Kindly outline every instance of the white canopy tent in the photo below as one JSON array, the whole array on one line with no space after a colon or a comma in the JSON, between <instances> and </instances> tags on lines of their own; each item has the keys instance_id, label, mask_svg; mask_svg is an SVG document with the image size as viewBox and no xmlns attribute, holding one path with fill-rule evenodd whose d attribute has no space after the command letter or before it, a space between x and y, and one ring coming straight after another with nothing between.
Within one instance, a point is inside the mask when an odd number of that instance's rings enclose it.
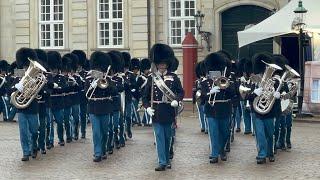
<instances>
[{"instance_id":1,"label":"white canopy tent","mask_svg":"<svg viewBox=\"0 0 320 180\"><path fill-rule=\"evenodd\" d=\"M266 39L291 33L297 33L292 28L292 24L296 16L293 11L298 7L298 0L293 0L277 12L268 18L258 24L251 27L243 31L239 31L238 34L239 48L249 44L257 41ZM320 33L320 0L303 0L303 5L308 11L305 16L306 30L310 32L316 32Z\"/></svg>"}]
</instances>

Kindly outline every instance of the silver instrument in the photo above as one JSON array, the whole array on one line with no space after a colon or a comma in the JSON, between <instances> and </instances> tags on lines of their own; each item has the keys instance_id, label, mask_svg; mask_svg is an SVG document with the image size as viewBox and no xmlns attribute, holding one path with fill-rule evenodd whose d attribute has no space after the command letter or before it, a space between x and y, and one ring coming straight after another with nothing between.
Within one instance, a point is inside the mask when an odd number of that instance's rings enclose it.
<instances>
[{"instance_id":1,"label":"silver instrument","mask_svg":"<svg viewBox=\"0 0 320 180\"><path fill-rule=\"evenodd\" d=\"M21 82L23 83L23 92L16 91L12 93L11 98L11 102L16 108L21 109L27 108L31 103L37 96L39 92L42 88L47 82L46 78L44 74L46 72L47 72L45 68L40 64L39 63L28 58L30 62L30 64L25 74L20 81Z\"/></svg>"},{"instance_id":2,"label":"silver instrument","mask_svg":"<svg viewBox=\"0 0 320 180\"><path fill-rule=\"evenodd\" d=\"M230 86L230 82L228 78L226 76L227 67L225 67L224 71L223 76L217 77L214 81L211 88L215 87L213 86L218 86L219 88L223 90L224 89L228 88ZM217 93L215 93L214 96L213 100L211 102L210 100L212 96L212 94L209 95L209 99L208 102L212 107L215 103L215 101Z\"/></svg>"},{"instance_id":3,"label":"silver instrument","mask_svg":"<svg viewBox=\"0 0 320 180\"><path fill-rule=\"evenodd\" d=\"M298 89L297 84L300 80L300 75L294 70L290 67L286 65L285 67L286 67L288 73L284 74L286 76L284 81L286 81L288 85L289 91L288 93L284 93L282 96L281 101L281 110L284 115L286 115L292 112L294 104L294 102L292 99L292 98L296 93Z\"/></svg>"},{"instance_id":4,"label":"silver instrument","mask_svg":"<svg viewBox=\"0 0 320 180\"><path fill-rule=\"evenodd\" d=\"M2 76L1 74L0 79L1 83L0 84L0 88L3 86L6 81L5 76Z\"/></svg>"},{"instance_id":5,"label":"silver instrument","mask_svg":"<svg viewBox=\"0 0 320 180\"><path fill-rule=\"evenodd\" d=\"M94 87L90 86L87 91L86 94L87 99L91 100L94 93L95 92L97 87L101 88L102 89L106 89L109 85L108 80L107 82L107 77L109 73L111 66L109 66L106 73L100 72L102 71L93 70L88 73L93 79L92 83L91 84L94 82L97 82L97 85Z\"/></svg>"}]
</instances>

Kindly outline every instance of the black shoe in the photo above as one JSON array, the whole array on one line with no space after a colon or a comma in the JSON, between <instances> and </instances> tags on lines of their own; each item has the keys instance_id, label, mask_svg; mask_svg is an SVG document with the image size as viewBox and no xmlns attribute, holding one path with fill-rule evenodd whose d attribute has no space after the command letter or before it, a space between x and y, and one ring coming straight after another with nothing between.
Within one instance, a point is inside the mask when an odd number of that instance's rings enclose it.
<instances>
[{"instance_id":1,"label":"black shoe","mask_svg":"<svg viewBox=\"0 0 320 180\"><path fill-rule=\"evenodd\" d=\"M212 157L212 158L209 162L212 164L218 163L218 158L216 157Z\"/></svg>"},{"instance_id":2,"label":"black shoe","mask_svg":"<svg viewBox=\"0 0 320 180\"><path fill-rule=\"evenodd\" d=\"M132 132L128 133L128 138L130 138L131 140L132 136L132 133L130 133Z\"/></svg>"},{"instance_id":3,"label":"black shoe","mask_svg":"<svg viewBox=\"0 0 320 180\"><path fill-rule=\"evenodd\" d=\"M38 150L33 150L32 154L32 158L35 159L37 156Z\"/></svg>"},{"instance_id":4,"label":"black shoe","mask_svg":"<svg viewBox=\"0 0 320 180\"><path fill-rule=\"evenodd\" d=\"M108 154L113 154L113 150L109 150L111 151L108 151Z\"/></svg>"},{"instance_id":5,"label":"black shoe","mask_svg":"<svg viewBox=\"0 0 320 180\"><path fill-rule=\"evenodd\" d=\"M285 145L284 144L281 148L281 150L285 151L287 149Z\"/></svg>"},{"instance_id":6,"label":"black shoe","mask_svg":"<svg viewBox=\"0 0 320 180\"><path fill-rule=\"evenodd\" d=\"M174 153L170 153L169 158L169 159L173 159L174 155Z\"/></svg>"},{"instance_id":7,"label":"black shoe","mask_svg":"<svg viewBox=\"0 0 320 180\"><path fill-rule=\"evenodd\" d=\"M101 156L96 156L95 158L94 156L93 162L100 162L102 160Z\"/></svg>"},{"instance_id":8,"label":"black shoe","mask_svg":"<svg viewBox=\"0 0 320 180\"><path fill-rule=\"evenodd\" d=\"M157 167L156 166L155 171L165 171L166 170L166 166L161 165Z\"/></svg>"},{"instance_id":9,"label":"black shoe","mask_svg":"<svg viewBox=\"0 0 320 180\"><path fill-rule=\"evenodd\" d=\"M42 149L40 150L41 154L46 154L46 150L44 149Z\"/></svg>"},{"instance_id":10,"label":"black shoe","mask_svg":"<svg viewBox=\"0 0 320 180\"><path fill-rule=\"evenodd\" d=\"M73 138L76 142L78 140L78 136L76 136Z\"/></svg>"},{"instance_id":11,"label":"black shoe","mask_svg":"<svg viewBox=\"0 0 320 180\"><path fill-rule=\"evenodd\" d=\"M222 161L227 161L227 157L226 154L224 154L220 155L221 162Z\"/></svg>"},{"instance_id":12,"label":"black shoe","mask_svg":"<svg viewBox=\"0 0 320 180\"><path fill-rule=\"evenodd\" d=\"M67 138L66 142L69 143L73 142L72 141L72 138Z\"/></svg>"},{"instance_id":13,"label":"black shoe","mask_svg":"<svg viewBox=\"0 0 320 180\"><path fill-rule=\"evenodd\" d=\"M270 156L269 158L269 162L275 162L275 157L274 156Z\"/></svg>"},{"instance_id":14,"label":"black shoe","mask_svg":"<svg viewBox=\"0 0 320 180\"><path fill-rule=\"evenodd\" d=\"M238 133L242 131L241 130L240 128L236 128L236 132Z\"/></svg>"},{"instance_id":15,"label":"black shoe","mask_svg":"<svg viewBox=\"0 0 320 180\"><path fill-rule=\"evenodd\" d=\"M245 135L251 134L253 132L249 131L248 132L244 132Z\"/></svg>"},{"instance_id":16,"label":"black shoe","mask_svg":"<svg viewBox=\"0 0 320 180\"><path fill-rule=\"evenodd\" d=\"M166 168L168 169L172 169L171 163L167 164Z\"/></svg>"},{"instance_id":17,"label":"black shoe","mask_svg":"<svg viewBox=\"0 0 320 180\"><path fill-rule=\"evenodd\" d=\"M292 147L291 143L287 143L287 148L289 149L293 148Z\"/></svg>"},{"instance_id":18,"label":"black shoe","mask_svg":"<svg viewBox=\"0 0 320 180\"><path fill-rule=\"evenodd\" d=\"M124 142L123 144L120 144L120 147L125 147L125 146Z\"/></svg>"},{"instance_id":19,"label":"black shoe","mask_svg":"<svg viewBox=\"0 0 320 180\"><path fill-rule=\"evenodd\" d=\"M255 133L252 133L252 136L255 136Z\"/></svg>"},{"instance_id":20,"label":"black shoe","mask_svg":"<svg viewBox=\"0 0 320 180\"><path fill-rule=\"evenodd\" d=\"M205 129L201 129L201 132L205 132Z\"/></svg>"},{"instance_id":21,"label":"black shoe","mask_svg":"<svg viewBox=\"0 0 320 180\"><path fill-rule=\"evenodd\" d=\"M205 131L205 134L208 134L208 131Z\"/></svg>"},{"instance_id":22,"label":"black shoe","mask_svg":"<svg viewBox=\"0 0 320 180\"><path fill-rule=\"evenodd\" d=\"M24 155L21 159L21 161L29 161L29 156L28 155Z\"/></svg>"},{"instance_id":23,"label":"black shoe","mask_svg":"<svg viewBox=\"0 0 320 180\"><path fill-rule=\"evenodd\" d=\"M85 139L86 137L85 133L84 135L83 133L81 136L81 139Z\"/></svg>"},{"instance_id":24,"label":"black shoe","mask_svg":"<svg viewBox=\"0 0 320 180\"><path fill-rule=\"evenodd\" d=\"M61 146L65 146L65 142L64 141L60 141L58 144Z\"/></svg>"},{"instance_id":25,"label":"black shoe","mask_svg":"<svg viewBox=\"0 0 320 180\"><path fill-rule=\"evenodd\" d=\"M257 158L257 164L265 164L266 162L266 158Z\"/></svg>"},{"instance_id":26,"label":"black shoe","mask_svg":"<svg viewBox=\"0 0 320 180\"><path fill-rule=\"evenodd\" d=\"M105 153L103 156L102 154L102 159L105 160L107 159L107 155Z\"/></svg>"},{"instance_id":27,"label":"black shoe","mask_svg":"<svg viewBox=\"0 0 320 180\"><path fill-rule=\"evenodd\" d=\"M230 152L230 147L226 147L225 150L225 152Z\"/></svg>"}]
</instances>

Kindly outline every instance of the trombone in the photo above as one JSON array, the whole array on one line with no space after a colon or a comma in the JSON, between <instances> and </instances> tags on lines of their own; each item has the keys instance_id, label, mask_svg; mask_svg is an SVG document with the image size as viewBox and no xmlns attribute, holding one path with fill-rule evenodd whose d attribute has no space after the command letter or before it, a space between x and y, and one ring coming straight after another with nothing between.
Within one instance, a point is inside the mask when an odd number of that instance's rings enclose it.
<instances>
[{"instance_id":1,"label":"trombone","mask_svg":"<svg viewBox=\"0 0 320 180\"><path fill-rule=\"evenodd\" d=\"M97 86L93 87L90 85L90 86L87 91L86 94L87 99L92 99L92 97L97 87L101 88L102 89L106 89L109 85L107 79L111 66L109 66L106 73L104 74L103 72L95 70L90 70L92 71L88 72L89 75L94 78L92 82L91 84L93 83L93 82L97 82ZM91 94L90 92L91 90Z\"/></svg>"},{"instance_id":2,"label":"trombone","mask_svg":"<svg viewBox=\"0 0 320 180\"><path fill-rule=\"evenodd\" d=\"M214 83L213 81L211 89L215 86L219 86L221 90L222 89L225 89L229 87L230 83L229 79L226 76L227 67L225 67L223 76L221 76L214 80ZM210 101L210 100L212 96L212 94L209 95L209 99L208 102L212 107L215 103L215 101L217 93L215 93L212 101Z\"/></svg>"}]
</instances>

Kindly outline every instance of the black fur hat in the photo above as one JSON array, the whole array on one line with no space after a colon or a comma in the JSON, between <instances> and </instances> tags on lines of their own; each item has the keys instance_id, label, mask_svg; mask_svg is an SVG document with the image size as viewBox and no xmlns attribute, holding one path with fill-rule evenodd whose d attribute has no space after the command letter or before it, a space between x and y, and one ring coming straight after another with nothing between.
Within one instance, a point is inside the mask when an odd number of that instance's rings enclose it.
<instances>
[{"instance_id":1,"label":"black fur hat","mask_svg":"<svg viewBox=\"0 0 320 180\"><path fill-rule=\"evenodd\" d=\"M242 72L244 72L248 75L249 75L253 73L253 66L252 61L251 61L248 59L246 59L246 62L244 64L244 71Z\"/></svg>"},{"instance_id":2,"label":"black fur hat","mask_svg":"<svg viewBox=\"0 0 320 180\"><path fill-rule=\"evenodd\" d=\"M126 68L130 69L131 55L127 52L123 52L121 53L124 61L124 68Z\"/></svg>"},{"instance_id":3,"label":"black fur hat","mask_svg":"<svg viewBox=\"0 0 320 180\"><path fill-rule=\"evenodd\" d=\"M140 67L140 63L139 59L135 58L133 58L132 60L131 58L131 63L130 68L131 70L138 69L139 71Z\"/></svg>"},{"instance_id":4,"label":"black fur hat","mask_svg":"<svg viewBox=\"0 0 320 180\"><path fill-rule=\"evenodd\" d=\"M200 63L199 61L200 65L201 75L204 76L206 76L208 72L208 69L206 65L205 61L201 61Z\"/></svg>"},{"instance_id":5,"label":"black fur hat","mask_svg":"<svg viewBox=\"0 0 320 180\"><path fill-rule=\"evenodd\" d=\"M112 65L111 69L112 69L114 73L118 73L123 72L124 68L124 63L121 52L113 50L113 51L108 52L108 54L110 57L112 61Z\"/></svg>"},{"instance_id":6,"label":"black fur hat","mask_svg":"<svg viewBox=\"0 0 320 180\"><path fill-rule=\"evenodd\" d=\"M49 51L48 53L47 51L48 63L48 68L51 70L61 70L62 66L62 59L60 53L56 51Z\"/></svg>"},{"instance_id":7,"label":"black fur hat","mask_svg":"<svg viewBox=\"0 0 320 180\"><path fill-rule=\"evenodd\" d=\"M215 52L216 53L212 53L208 55L207 56L205 59L205 63L208 71L224 71L225 67L228 66L227 60L224 56L219 53Z\"/></svg>"},{"instance_id":8,"label":"black fur hat","mask_svg":"<svg viewBox=\"0 0 320 180\"><path fill-rule=\"evenodd\" d=\"M169 71L174 72L178 69L179 65L179 60L176 58L174 58L169 68L168 69Z\"/></svg>"},{"instance_id":9,"label":"black fur hat","mask_svg":"<svg viewBox=\"0 0 320 180\"><path fill-rule=\"evenodd\" d=\"M195 67L195 73L197 78L199 79L201 76L201 68L200 64L201 66L200 62L198 62Z\"/></svg>"},{"instance_id":10,"label":"black fur hat","mask_svg":"<svg viewBox=\"0 0 320 180\"><path fill-rule=\"evenodd\" d=\"M272 54L271 54L267 52L261 52L263 53L258 53L254 55L252 59L253 69L254 74L259 74L264 72L266 67L265 63L261 62L263 61L267 63L273 63Z\"/></svg>"},{"instance_id":11,"label":"black fur hat","mask_svg":"<svg viewBox=\"0 0 320 180\"><path fill-rule=\"evenodd\" d=\"M232 60L233 59L231 55L228 51L224 50L219 50L221 51L216 52L224 56L230 60Z\"/></svg>"},{"instance_id":12,"label":"black fur hat","mask_svg":"<svg viewBox=\"0 0 320 180\"><path fill-rule=\"evenodd\" d=\"M28 59L29 57L31 60L38 61L38 58L36 53L33 49L29 48L20 48L16 53L16 60L17 66L18 68L22 68L28 66L29 66L30 63Z\"/></svg>"},{"instance_id":13,"label":"black fur hat","mask_svg":"<svg viewBox=\"0 0 320 180\"><path fill-rule=\"evenodd\" d=\"M248 61L250 60L246 58L242 58L238 61L237 68L240 75L241 73L241 77L242 75L245 71L244 68L247 61Z\"/></svg>"},{"instance_id":14,"label":"black fur hat","mask_svg":"<svg viewBox=\"0 0 320 180\"><path fill-rule=\"evenodd\" d=\"M68 53L63 56L66 57L67 57L71 59L72 60L70 66L71 66L71 70L76 71L78 69L78 65L79 59L77 55L72 53Z\"/></svg>"},{"instance_id":15,"label":"black fur hat","mask_svg":"<svg viewBox=\"0 0 320 180\"><path fill-rule=\"evenodd\" d=\"M275 54L274 53L273 58L274 63L281 67L284 71L285 67L285 65L289 65L287 64L289 63L287 58L284 56L280 54Z\"/></svg>"},{"instance_id":16,"label":"black fur hat","mask_svg":"<svg viewBox=\"0 0 320 180\"><path fill-rule=\"evenodd\" d=\"M61 67L62 72L71 72L72 70L72 65L73 61L68 54L67 54L63 56L62 59L62 69Z\"/></svg>"},{"instance_id":17,"label":"black fur hat","mask_svg":"<svg viewBox=\"0 0 320 180\"><path fill-rule=\"evenodd\" d=\"M47 54L44 50L40 49L35 49L35 51L37 54L38 58L38 62L46 69L48 69L48 59Z\"/></svg>"},{"instance_id":18,"label":"black fur hat","mask_svg":"<svg viewBox=\"0 0 320 180\"><path fill-rule=\"evenodd\" d=\"M8 65L9 65L7 61L5 60L0 60L0 70L3 71L8 71Z\"/></svg>"},{"instance_id":19,"label":"black fur hat","mask_svg":"<svg viewBox=\"0 0 320 180\"><path fill-rule=\"evenodd\" d=\"M160 43L153 45L153 46L150 51L151 62L155 63L156 64L164 63L168 65L169 68L171 64L175 58L174 52L172 48L169 46L165 44L161 44Z\"/></svg>"},{"instance_id":20,"label":"black fur hat","mask_svg":"<svg viewBox=\"0 0 320 180\"><path fill-rule=\"evenodd\" d=\"M16 61L15 61L11 63L10 66L10 72L13 73L14 73L14 70L17 69L17 65Z\"/></svg>"},{"instance_id":21,"label":"black fur hat","mask_svg":"<svg viewBox=\"0 0 320 180\"><path fill-rule=\"evenodd\" d=\"M78 64L79 66L83 67L85 65L87 58L86 53L84 51L80 50L74 50L73 49L72 54L74 54L78 56L78 61L79 59Z\"/></svg>"},{"instance_id":22,"label":"black fur hat","mask_svg":"<svg viewBox=\"0 0 320 180\"><path fill-rule=\"evenodd\" d=\"M140 63L140 71L142 72L151 68L151 61L147 58L145 58L141 60Z\"/></svg>"},{"instance_id":23,"label":"black fur hat","mask_svg":"<svg viewBox=\"0 0 320 180\"><path fill-rule=\"evenodd\" d=\"M99 51L93 52L90 58L90 68L94 70L98 70L101 71L106 72L109 66L112 65L112 61L109 55L106 53Z\"/></svg>"}]
</instances>

